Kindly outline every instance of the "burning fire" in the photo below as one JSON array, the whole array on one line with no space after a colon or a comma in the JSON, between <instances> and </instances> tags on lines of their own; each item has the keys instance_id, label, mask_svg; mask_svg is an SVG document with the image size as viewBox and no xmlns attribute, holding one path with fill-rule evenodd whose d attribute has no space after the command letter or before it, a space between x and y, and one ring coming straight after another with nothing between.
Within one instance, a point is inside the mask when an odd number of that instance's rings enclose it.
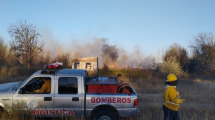
<instances>
[{"instance_id":1,"label":"burning fire","mask_svg":"<svg viewBox=\"0 0 215 120\"><path fill-rule=\"evenodd\" d=\"M116 66L114 64L110 66L113 68Z\"/></svg>"}]
</instances>

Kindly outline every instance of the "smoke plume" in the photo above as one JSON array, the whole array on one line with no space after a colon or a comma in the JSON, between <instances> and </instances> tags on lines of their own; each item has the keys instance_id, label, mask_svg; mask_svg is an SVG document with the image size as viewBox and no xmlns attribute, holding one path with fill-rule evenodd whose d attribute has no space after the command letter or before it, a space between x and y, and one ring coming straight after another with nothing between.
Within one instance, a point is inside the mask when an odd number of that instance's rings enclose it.
<instances>
[{"instance_id":1,"label":"smoke plume","mask_svg":"<svg viewBox=\"0 0 215 120\"><path fill-rule=\"evenodd\" d=\"M118 51L116 47L117 46L111 46L107 44L105 44L104 46L103 44L102 50L103 54L103 58L106 56L110 57L112 61L117 61L117 60L119 56L118 55Z\"/></svg>"},{"instance_id":2,"label":"smoke plume","mask_svg":"<svg viewBox=\"0 0 215 120\"><path fill-rule=\"evenodd\" d=\"M143 52L141 50L140 46L134 46L134 47L133 51L127 51L122 47L120 47L116 45L111 45L108 43L108 39L104 38L96 38L96 37L89 39L85 40L74 38L70 40L70 43L67 42L69 41L65 41L62 39L59 40L53 37L51 33L47 30L46 29L43 33L46 35L42 35L44 40L45 46L45 50L51 51L52 54L56 54L58 49L57 48L61 47L62 49L62 53L67 53L69 54L69 58L72 59L72 54L74 51L78 51L76 52L82 55L79 56L88 57L98 57L98 62L99 66L103 66L104 62L116 63L120 64L121 67L128 67L136 68L141 65L143 68L147 68L152 65L155 60L156 60L154 56L152 55L148 56L144 56Z\"/></svg>"}]
</instances>

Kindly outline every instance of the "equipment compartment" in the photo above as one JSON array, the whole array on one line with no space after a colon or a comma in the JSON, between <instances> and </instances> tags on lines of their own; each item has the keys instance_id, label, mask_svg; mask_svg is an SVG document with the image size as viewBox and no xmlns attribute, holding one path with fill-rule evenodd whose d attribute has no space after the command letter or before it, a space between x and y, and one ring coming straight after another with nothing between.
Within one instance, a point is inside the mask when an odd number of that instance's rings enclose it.
<instances>
[{"instance_id":1,"label":"equipment compartment","mask_svg":"<svg viewBox=\"0 0 215 120\"><path fill-rule=\"evenodd\" d=\"M88 80L87 85L88 93L117 93L118 84L119 84L117 80L116 81L116 77L97 77L93 78L89 78L89 82Z\"/></svg>"}]
</instances>

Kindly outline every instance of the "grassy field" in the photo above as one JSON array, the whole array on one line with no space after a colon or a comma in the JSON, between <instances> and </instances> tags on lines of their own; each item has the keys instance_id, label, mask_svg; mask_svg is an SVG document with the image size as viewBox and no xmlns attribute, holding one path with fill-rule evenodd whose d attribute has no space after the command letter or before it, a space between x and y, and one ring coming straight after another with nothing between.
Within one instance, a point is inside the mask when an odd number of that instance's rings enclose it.
<instances>
[{"instance_id":1,"label":"grassy field","mask_svg":"<svg viewBox=\"0 0 215 120\"><path fill-rule=\"evenodd\" d=\"M186 99L186 101L185 102L181 104L179 111L182 120L210 120L215 119L214 115L215 111L214 107L215 103L214 98L215 100L214 93L214 84L200 83L195 81L187 80L180 80L179 85L178 84L177 89L180 93L181 97ZM163 118L163 113L162 109L163 99L162 93L164 88L164 84L158 84L155 86L151 85L151 87L149 87L150 85L145 84L138 92L140 98L140 102L139 107L141 110L141 118L139 119L158 120L162 120Z\"/></svg>"},{"instance_id":2,"label":"grassy field","mask_svg":"<svg viewBox=\"0 0 215 120\"><path fill-rule=\"evenodd\" d=\"M99 76L116 76L119 72L123 75L117 79L120 81L127 82L133 86L137 92L139 96L139 107L141 111L141 117L139 118L131 117L125 119L129 120L137 119L140 120L162 120L164 116L162 108L163 102L164 102L162 94L165 87L164 83L165 83L166 78L158 75L154 72L150 70L125 69L121 70L99 70ZM207 75L188 75L179 77L178 76L179 84L177 87L177 91L179 91L181 97L187 100L183 103L182 103L179 109L179 113L182 120L215 120L215 81L214 82L215 76ZM8 81L18 81L23 80L28 76L26 76L11 78L9 77L5 78L1 78L1 83ZM15 120L19 118L20 120L29 119L22 116L18 118L18 113L14 113L14 114L8 117L4 117L1 119L11 119ZM76 119L74 118L65 118L68 119ZM42 119L41 117L37 119ZM62 117L58 119L63 119ZM34 119L33 117L30 119ZM53 119L55 118L50 118Z\"/></svg>"},{"instance_id":3,"label":"grassy field","mask_svg":"<svg viewBox=\"0 0 215 120\"><path fill-rule=\"evenodd\" d=\"M186 101L180 105L179 114L182 120L215 120L215 83L215 76L207 75L187 75L178 77L179 83L177 87L177 91L179 91L181 97L186 99ZM148 70L113 70L108 72L102 71L101 75L116 74L120 73L123 75L118 79L121 81L128 82L134 87L137 92L139 96L139 107L141 111L141 117L137 119L142 120L162 120L164 116L162 106L164 102L163 97L163 92L165 87L165 83L166 77L162 77L158 75L152 71ZM126 118L128 119L135 119L137 118Z\"/></svg>"}]
</instances>

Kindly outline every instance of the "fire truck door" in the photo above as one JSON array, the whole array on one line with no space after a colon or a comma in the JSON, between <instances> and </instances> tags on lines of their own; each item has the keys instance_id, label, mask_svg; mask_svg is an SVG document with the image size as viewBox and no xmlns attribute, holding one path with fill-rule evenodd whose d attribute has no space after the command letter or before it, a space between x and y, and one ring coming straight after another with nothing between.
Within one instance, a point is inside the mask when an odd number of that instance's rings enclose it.
<instances>
[{"instance_id":1,"label":"fire truck door","mask_svg":"<svg viewBox=\"0 0 215 120\"><path fill-rule=\"evenodd\" d=\"M82 78L80 77L65 77L61 76L63 77L57 77L56 82L57 85L55 89L55 95L54 111L58 111L59 109L58 115L62 115L66 116L69 115L69 116L73 115L78 117L79 116L81 117L83 114L83 109L84 95L81 91L81 85L78 80Z\"/></svg>"},{"instance_id":2,"label":"fire truck door","mask_svg":"<svg viewBox=\"0 0 215 120\"><path fill-rule=\"evenodd\" d=\"M13 97L13 105L14 107L18 107L25 110L28 110L29 114L31 114L37 116L45 116L50 115L50 112L53 112L54 104L54 84L53 75L49 75L47 78L47 74L46 76L35 76L28 79L16 92ZM37 86L37 89L40 91L41 88L44 83L44 79L46 79L49 78L49 84L51 84L51 87L49 87L50 91L50 92L43 91L45 92L38 93L31 88L35 88L32 86ZM24 88L26 92L24 93L20 93L20 89L21 89ZM38 84L42 83L41 84L41 85Z\"/></svg>"}]
</instances>

